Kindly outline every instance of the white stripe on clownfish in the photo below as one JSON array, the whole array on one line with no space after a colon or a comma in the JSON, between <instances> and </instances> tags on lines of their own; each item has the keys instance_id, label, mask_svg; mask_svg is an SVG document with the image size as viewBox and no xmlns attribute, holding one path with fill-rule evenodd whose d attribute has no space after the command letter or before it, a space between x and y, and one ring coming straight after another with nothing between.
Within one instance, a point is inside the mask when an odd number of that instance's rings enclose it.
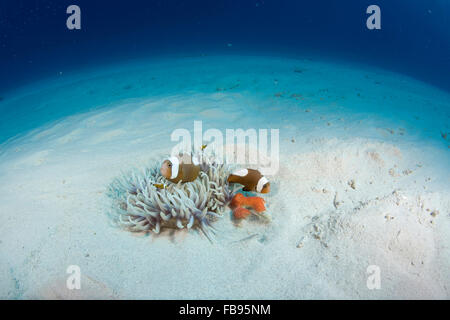
<instances>
[{"instance_id":1,"label":"white stripe on clownfish","mask_svg":"<svg viewBox=\"0 0 450 320\"><path fill-rule=\"evenodd\" d=\"M257 184L256 190L257 192L261 192L263 187L264 187L265 184L269 182L267 178L263 176L263 177L260 178Z\"/></svg>"},{"instance_id":2,"label":"white stripe on clownfish","mask_svg":"<svg viewBox=\"0 0 450 320\"><path fill-rule=\"evenodd\" d=\"M178 158L179 157L174 156L167 159L171 162L172 166L171 169L171 173L172 173L170 178L173 179L175 179L178 175L180 162Z\"/></svg>"}]
</instances>

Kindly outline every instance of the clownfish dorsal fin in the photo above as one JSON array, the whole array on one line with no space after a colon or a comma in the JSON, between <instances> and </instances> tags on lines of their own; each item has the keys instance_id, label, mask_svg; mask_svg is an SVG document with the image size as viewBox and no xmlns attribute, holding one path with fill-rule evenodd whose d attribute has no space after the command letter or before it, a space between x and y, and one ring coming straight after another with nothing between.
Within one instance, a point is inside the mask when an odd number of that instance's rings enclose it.
<instances>
[{"instance_id":1,"label":"clownfish dorsal fin","mask_svg":"<svg viewBox=\"0 0 450 320\"><path fill-rule=\"evenodd\" d=\"M201 162L199 157L198 155L194 155L193 157L192 155L192 164L196 166L200 165L200 161Z\"/></svg>"},{"instance_id":2,"label":"clownfish dorsal fin","mask_svg":"<svg viewBox=\"0 0 450 320\"><path fill-rule=\"evenodd\" d=\"M239 169L241 170L234 171L232 174L237 176L244 177L248 175L248 169Z\"/></svg>"}]
</instances>

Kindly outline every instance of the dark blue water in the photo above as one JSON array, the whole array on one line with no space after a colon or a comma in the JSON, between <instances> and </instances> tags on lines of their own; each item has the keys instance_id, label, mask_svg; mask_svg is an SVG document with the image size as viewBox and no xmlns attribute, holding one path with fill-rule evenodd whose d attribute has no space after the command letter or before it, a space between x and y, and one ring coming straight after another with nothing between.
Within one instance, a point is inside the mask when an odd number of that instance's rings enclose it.
<instances>
[{"instance_id":1,"label":"dark blue water","mask_svg":"<svg viewBox=\"0 0 450 320\"><path fill-rule=\"evenodd\" d=\"M450 1L444 0L413 1L407 0L350 0L344 1L320 0L316 1L288 0L159 0L129 0L120 2L87 0L1 0L0 5L0 98L5 99L9 90L46 77L56 77L59 73L102 64L113 63L130 59L166 55L234 54L287 55L310 53L317 56L335 57L346 60L367 63L409 75L450 91ZM66 27L66 8L72 4L80 5L82 17L82 30L69 31ZM366 7L376 3L381 9L381 30L367 30L366 25Z\"/></svg>"}]
</instances>

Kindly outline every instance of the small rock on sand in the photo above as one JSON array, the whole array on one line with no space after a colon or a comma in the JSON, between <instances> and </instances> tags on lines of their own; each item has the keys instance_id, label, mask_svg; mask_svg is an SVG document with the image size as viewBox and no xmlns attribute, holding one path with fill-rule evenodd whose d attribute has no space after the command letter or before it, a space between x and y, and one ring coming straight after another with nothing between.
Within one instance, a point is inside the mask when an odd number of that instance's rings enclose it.
<instances>
[{"instance_id":1,"label":"small rock on sand","mask_svg":"<svg viewBox=\"0 0 450 320\"><path fill-rule=\"evenodd\" d=\"M356 185L354 180L353 179L349 181L348 184L352 189L356 190Z\"/></svg>"},{"instance_id":2,"label":"small rock on sand","mask_svg":"<svg viewBox=\"0 0 450 320\"><path fill-rule=\"evenodd\" d=\"M439 213L439 211L437 210L435 210L430 213L430 214L432 217L436 217Z\"/></svg>"}]
</instances>

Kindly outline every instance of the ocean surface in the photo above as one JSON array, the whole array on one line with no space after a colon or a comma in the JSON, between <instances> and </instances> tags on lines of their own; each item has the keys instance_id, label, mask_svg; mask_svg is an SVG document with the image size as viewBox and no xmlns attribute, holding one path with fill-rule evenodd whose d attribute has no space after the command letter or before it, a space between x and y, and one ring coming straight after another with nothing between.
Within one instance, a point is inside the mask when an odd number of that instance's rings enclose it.
<instances>
[{"instance_id":1,"label":"ocean surface","mask_svg":"<svg viewBox=\"0 0 450 320\"><path fill-rule=\"evenodd\" d=\"M0 297L9 299L38 298L105 298L272 299L349 298L354 299L449 298L450 183L450 2L445 0L415 1L297 1L277 0L227 1L129 1L122 3L76 0L81 10L81 30L66 29L66 8L75 1L7 1L0 5ZM267 226L246 221L236 227L229 212L216 224L219 231L214 247L197 233L183 230L176 235L131 234L112 225L108 215L112 205L106 191L112 180L133 168L146 168L152 160L166 156L174 145L170 133L181 128L194 132L194 121L202 121L203 129L279 129L279 172L270 176L272 192L264 197L272 223ZM70 265L81 266L86 291L68 292L65 287L66 268ZM382 290L368 291L366 284L366 267L378 264L385 275ZM381 30L368 30L366 7L376 3L381 9Z\"/></svg>"}]
</instances>

